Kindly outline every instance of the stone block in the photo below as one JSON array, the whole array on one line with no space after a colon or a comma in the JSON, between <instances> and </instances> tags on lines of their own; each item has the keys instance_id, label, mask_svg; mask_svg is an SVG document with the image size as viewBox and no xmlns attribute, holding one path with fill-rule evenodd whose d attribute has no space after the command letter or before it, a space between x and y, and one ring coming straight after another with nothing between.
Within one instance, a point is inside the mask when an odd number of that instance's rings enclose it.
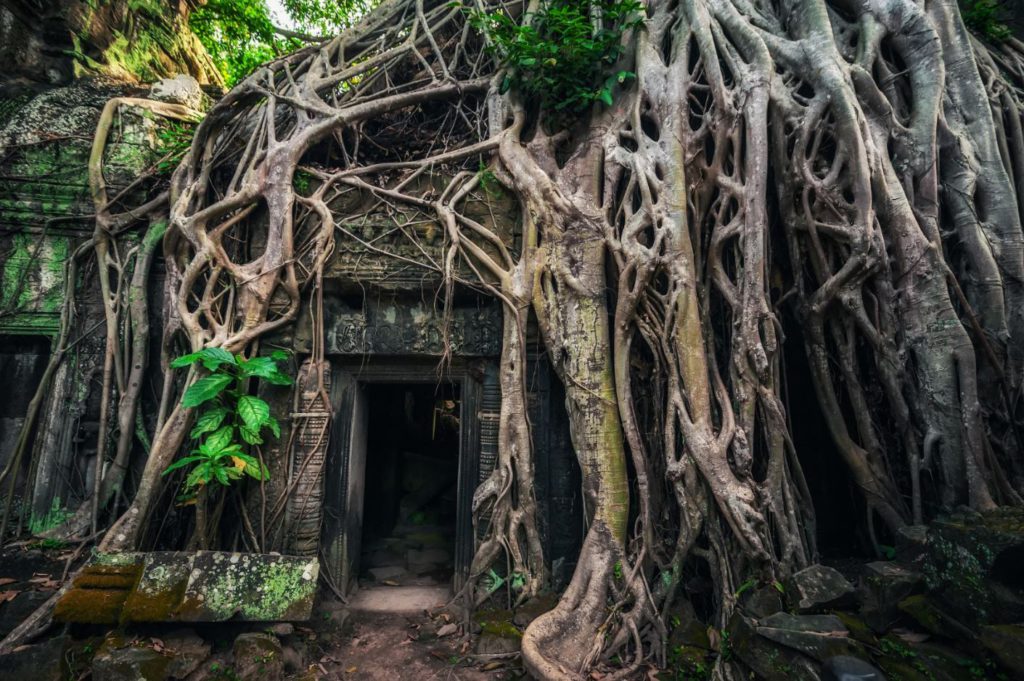
<instances>
[{"instance_id":1,"label":"stone block","mask_svg":"<svg viewBox=\"0 0 1024 681\"><path fill-rule=\"evenodd\" d=\"M282 647L276 636L263 633L245 633L238 636L233 644L234 670L239 681L276 681L283 676L283 660Z\"/></svg>"},{"instance_id":2,"label":"stone block","mask_svg":"<svg viewBox=\"0 0 1024 681\"><path fill-rule=\"evenodd\" d=\"M785 582L785 594L792 607L803 613L820 612L830 608L842 607L853 603L855 590L852 584L835 569L822 565L812 565L790 576Z\"/></svg>"},{"instance_id":3,"label":"stone block","mask_svg":"<svg viewBox=\"0 0 1024 681\"><path fill-rule=\"evenodd\" d=\"M310 615L316 590L319 564L315 558L274 555L203 551L199 552L160 552L108 555L100 554L56 605L54 618L59 622L114 623L172 621L197 622L235 619L247 621L307 620ZM133 570L132 586L126 589L111 588L120 574L126 575Z\"/></svg>"},{"instance_id":4,"label":"stone block","mask_svg":"<svg viewBox=\"0 0 1024 681\"><path fill-rule=\"evenodd\" d=\"M67 636L58 636L38 644L25 647L3 656L0 677L20 681L62 681L70 676L65 667L65 653L69 640Z\"/></svg>"},{"instance_id":5,"label":"stone block","mask_svg":"<svg viewBox=\"0 0 1024 681\"><path fill-rule=\"evenodd\" d=\"M762 620L756 630L758 634L770 640L798 651L821 662L837 655L848 654L858 646L849 638L849 632L839 618L833 615L795 615L780 612Z\"/></svg>"}]
</instances>

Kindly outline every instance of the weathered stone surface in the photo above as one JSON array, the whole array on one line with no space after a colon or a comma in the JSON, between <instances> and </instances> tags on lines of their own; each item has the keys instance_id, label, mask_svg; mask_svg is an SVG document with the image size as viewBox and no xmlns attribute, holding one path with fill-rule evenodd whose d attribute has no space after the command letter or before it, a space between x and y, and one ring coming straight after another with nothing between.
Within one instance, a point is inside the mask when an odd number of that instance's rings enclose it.
<instances>
[{"instance_id":1,"label":"weathered stone surface","mask_svg":"<svg viewBox=\"0 0 1024 681\"><path fill-rule=\"evenodd\" d=\"M947 638L970 640L975 637L975 632L968 626L958 620L943 607L936 603L929 595L919 594L904 599L898 603L899 610L916 622L918 626L930 633Z\"/></svg>"},{"instance_id":2,"label":"weathered stone surface","mask_svg":"<svg viewBox=\"0 0 1024 681\"><path fill-rule=\"evenodd\" d=\"M119 646L109 639L97 652L92 662L92 678L96 681L162 681L170 677L170 668L173 658L150 647Z\"/></svg>"},{"instance_id":3,"label":"weathered stone surface","mask_svg":"<svg viewBox=\"0 0 1024 681\"><path fill-rule=\"evenodd\" d=\"M934 521L929 529L927 551L921 562L928 586L957 620L972 628L982 624L1012 623L1024 621L1024 570L1019 569L1024 559L1024 508L1001 508L985 513L963 512Z\"/></svg>"},{"instance_id":4,"label":"weathered stone surface","mask_svg":"<svg viewBox=\"0 0 1024 681\"><path fill-rule=\"evenodd\" d=\"M764 618L784 609L783 596L773 584L748 591L741 596L741 606L745 612L756 619Z\"/></svg>"},{"instance_id":5,"label":"weathered stone surface","mask_svg":"<svg viewBox=\"0 0 1024 681\"><path fill-rule=\"evenodd\" d=\"M758 635L752 620L736 611L729 623L728 652L744 662L758 677L772 681L819 681L819 675L816 663L809 658L793 649L778 644L764 637Z\"/></svg>"},{"instance_id":6,"label":"weathered stone surface","mask_svg":"<svg viewBox=\"0 0 1024 681\"><path fill-rule=\"evenodd\" d=\"M895 549L897 558L902 562L911 563L917 560L927 551L928 529L926 525L909 525L898 529L896 533L896 542Z\"/></svg>"},{"instance_id":7,"label":"weathered stone surface","mask_svg":"<svg viewBox=\"0 0 1024 681\"><path fill-rule=\"evenodd\" d=\"M166 671L171 677L183 679L194 671L210 656L212 646L190 629L180 629L161 636L165 651L173 657Z\"/></svg>"},{"instance_id":8,"label":"weathered stone surface","mask_svg":"<svg viewBox=\"0 0 1024 681\"><path fill-rule=\"evenodd\" d=\"M1016 678L1024 678L1024 627L1017 625L994 625L982 627L979 633L979 638L983 646L993 654L1007 671L1013 673Z\"/></svg>"},{"instance_id":9,"label":"weathered stone surface","mask_svg":"<svg viewBox=\"0 0 1024 681\"><path fill-rule=\"evenodd\" d=\"M263 633L245 633L238 636L233 644L234 668L237 677L242 681L276 681L282 677L283 671L283 660L282 647L276 636Z\"/></svg>"},{"instance_id":10,"label":"weathered stone surface","mask_svg":"<svg viewBox=\"0 0 1024 681\"><path fill-rule=\"evenodd\" d=\"M838 607L849 604L853 601L854 587L835 569L822 565L812 565L788 577L785 583L786 598L794 608L803 613L820 612L828 608Z\"/></svg>"},{"instance_id":11,"label":"weathered stone surface","mask_svg":"<svg viewBox=\"0 0 1024 681\"><path fill-rule=\"evenodd\" d=\"M85 581L78 580L58 603L55 612L56 621L103 623L173 621L223 621L232 618L251 621L308 620L316 590L318 563L316 559L285 556L204 551L200 552L160 552L110 555L99 555L86 571ZM95 587L113 587L106 572L140 573L137 583L131 590Z\"/></svg>"},{"instance_id":12,"label":"weathered stone surface","mask_svg":"<svg viewBox=\"0 0 1024 681\"><path fill-rule=\"evenodd\" d=\"M794 615L787 613L777 613L759 622L756 630L758 634L770 640L794 649L820 661L839 655L850 653L856 647L842 621L834 615Z\"/></svg>"},{"instance_id":13,"label":"weathered stone surface","mask_svg":"<svg viewBox=\"0 0 1024 681\"><path fill-rule=\"evenodd\" d=\"M202 111L207 107L209 100L196 79L190 75L180 74L174 77L162 79L153 84L150 90L150 98L155 100L184 105L196 111Z\"/></svg>"},{"instance_id":14,"label":"weathered stone surface","mask_svg":"<svg viewBox=\"0 0 1024 681\"><path fill-rule=\"evenodd\" d=\"M126 600L124 616L127 621L144 622L166 621L175 619L175 612L185 592L191 572L191 560L182 560L182 554L176 553L154 552L145 556L142 573L135 588Z\"/></svg>"},{"instance_id":15,"label":"weathered stone surface","mask_svg":"<svg viewBox=\"0 0 1024 681\"><path fill-rule=\"evenodd\" d=\"M827 659L822 666L822 681L885 681L882 672L864 660L850 656L841 655Z\"/></svg>"},{"instance_id":16,"label":"weathered stone surface","mask_svg":"<svg viewBox=\"0 0 1024 681\"><path fill-rule=\"evenodd\" d=\"M308 619L315 596L319 564L316 559L268 555L210 552L198 552L195 556L190 577L180 606L176 613L180 621L219 621L234 618L252 621L303 620Z\"/></svg>"},{"instance_id":17,"label":"weathered stone surface","mask_svg":"<svg viewBox=\"0 0 1024 681\"><path fill-rule=\"evenodd\" d=\"M869 625L879 632L883 631L899 617L898 603L905 598L923 591L925 587L923 575L897 563L880 561L867 564L860 583L862 603L862 613Z\"/></svg>"},{"instance_id":18,"label":"weathered stone surface","mask_svg":"<svg viewBox=\"0 0 1024 681\"><path fill-rule=\"evenodd\" d=\"M0 658L0 678L21 681L62 681L69 676L65 667L65 657L64 653L69 641L67 636L59 636L38 644L27 647Z\"/></svg>"},{"instance_id":19,"label":"weathered stone surface","mask_svg":"<svg viewBox=\"0 0 1024 681\"><path fill-rule=\"evenodd\" d=\"M78 622L98 624L115 624L119 622L124 605L142 568L142 560L137 560L113 565L100 562L85 566L74 581L72 586L56 604L54 614L54 620L62 622Z\"/></svg>"}]
</instances>

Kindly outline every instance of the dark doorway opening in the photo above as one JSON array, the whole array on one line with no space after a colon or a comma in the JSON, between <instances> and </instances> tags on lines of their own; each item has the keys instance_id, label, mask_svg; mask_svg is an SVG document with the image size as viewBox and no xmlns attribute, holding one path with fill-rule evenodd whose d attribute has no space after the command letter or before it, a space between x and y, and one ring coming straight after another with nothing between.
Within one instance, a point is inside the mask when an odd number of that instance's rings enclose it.
<instances>
[{"instance_id":1,"label":"dark doorway opening","mask_svg":"<svg viewBox=\"0 0 1024 681\"><path fill-rule=\"evenodd\" d=\"M50 355L51 341L47 336L18 336L0 335L0 375L4 380L4 393L0 401L0 467L7 465L7 458L13 452L30 404L44 373ZM27 470L30 456L25 455L18 473L19 489Z\"/></svg>"},{"instance_id":2,"label":"dark doorway opening","mask_svg":"<svg viewBox=\"0 0 1024 681\"><path fill-rule=\"evenodd\" d=\"M461 393L459 384L364 384L367 413L366 460L364 491L361 552L358 575L365 584L415 586L445 585L451 582L454 569L459 474Z\"/></svg>"}]
</instances>

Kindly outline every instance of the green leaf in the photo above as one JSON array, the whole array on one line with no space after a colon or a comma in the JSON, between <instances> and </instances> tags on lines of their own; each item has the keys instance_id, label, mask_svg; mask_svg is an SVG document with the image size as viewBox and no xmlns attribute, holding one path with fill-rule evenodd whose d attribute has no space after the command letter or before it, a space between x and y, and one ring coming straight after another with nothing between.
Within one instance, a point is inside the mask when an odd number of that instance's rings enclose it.
<instances>
[{"instance_id":1,"label":"green leaf","mask_svg":"<svg viewBox=\"0 0 1024 681\"><path fill-rule=\"evenodd\" d=\"M292 385L293 381L292 377L289 376L278 371L261 378L274 385L278 385L287 386Z\"/></svg>"},{"instance_id":2,"label":"green leaf","mask_svg":"<svg viewBox=\"0 0 1024 681\"><path fill-rule=\"evenodd\" d=\"M261 427L266 424L270 416L270 408L267 402L257 397L248 395L243 395L238 401L237 408L237 412L245 424L249 428L258 432Z\"/></svg>"},{"instance_id":3,"label":"green leaf","mask_svg":"<svg viewBox=\"0 0 1024 681\"><path fill-rule=\"evenodd\" d=\"M170 368L182 368L190 365L197 361L201 358L200 353L190 353L177 358L170 363Z\"/></svg>"},{"instance_id":4,"label":"green leaf","mask_svg":"<svg viewBox=\"0 0 1024 681\"><path fill-rule=\"evenodd\" d=\"M511 87L512 79L510 75L506 74L503 79L500 86L499 91L500 94L504 94L508 92Z\"/></svg>"},{"instance_id":5,"label":"green leaf","mask_svg":"<svg viewBox=\"0 0 1024 681\"><path fill-rule=\"evenodd\" d=\"M606 88L599 91L598 96L599 99L608 106L611 106L613 103L612 92Z\"/></svg>"},{"instance_id":6,"label":"green leaf","mask_svg":"<svg viewBox=\"0 0 1024 681\"><path fill-rule=\"evenodd\" d=\"M212 479L212 468L209 462L204 462L195 467L187 478L185 484L186 488L196 487L200 484L206 484Z\"/></svg>"},{"instance_id":7,"label":"green leaf","mask_svg":"<svg viewBox=\"0 0 1024 681\"><path fill-rule=\"evenodd\" d=\"M166 475L171 472L197 461L201 461L204 457L196 456L187 456L174 462L164 469L161 475Z\"/></svg>"},{"instance_id":8,"label":"green leaf","mask_svg":"<svg viewBox=\"0 0 1024 681\"><path fill-rule=\"evenodd\" d=\"M230 411L227 407L219 406L203 412L197 420L195 425L190 433L190 437L197 438L201 435L216 430L221 424Z\"/></svg>"},{"instance_id":9,"label":"green leaf","mask_svg":"<svg viewBox=\"0 0 1024 681\"><path fill-rule=\"evenodd\" d=\"M243 424L240 429L240 433L243 440L249 444L255 445L263 443L263 440L259 433L258 429L253 429Z\"/></svg>"},{"instance_id":10,"label":"green leaf","mask_svg":"<svg viewBox=\"0 0 1024 681\"><path fill-rule=\"evenodd\" d=\"M204 367L208 370L213 371L217 370L222 364L235 365L236 363L234 356L229 352L222 348L212 347L210 348L204 348L200 353Z\"/></svg>"},{"instance_id":11,"label":"green leaf","mask_svg":"<svg viewBox=\"0 0 1024 681\"><path fill-rule=\"evenodd\" d=\"M269 357L256 357L249 360L243 360L240 364L240 368L243 376L248 377L258 377L265 378L278 372L275 360Z\"/></svg>"},{"instance_id":12,"label":"green leaf","mask_svg":"<svg viewBox=\"0 0 1024 681\"><path fill-rule=\"evenodd\" d=\"M216 397L234 380L231 376L223 374L215 374L200 379L193 384L186 390L182 400L182 406L188 408L197 406L207 401Z\"/></svg>"},{"instance_id":13,"label":"green leaf","mask_svg":"<svg viewBox=\"0 0 1024 681\"><path fill-rule=\"evenodd\" d=\"M213 457L221 453L231 445L234 439L234 427L230 425L221 428L208 436L201 447L208 456Z\"/></svg>"},{"instance_id":14,"label":"green leaf","mask_svg":"<svg viewBox=\"0 0 1024 681\"><path fill-rule=\"evenodd\" d=\"M267 426L273 434L275 438L280 438L281 431L279 422L272 416L270 416L267 422Z\"/></svg>"},{"instance_id":15,"label":"green leaf","mask_svg":"<svg viewBox=\"0 0 1024 681\"><path fill-rule=\"evenodd\" d=\"M211 347L177 358L169 365L173 368L181 368L192 364L200 360L207 370L214 371L223 364L236 365L235 358L227 351L222 348Z\"/></svg>"},{"instance_id":16,"label":"green leaf","mask_svg":"<svg viewBox=\"0 0 1024 681\"><path fill-rule=\"evenodd\" d=\"M276 361L284 361L290 359L290 354L286 351L279 349L274 349L270 354L270 358Z\"/></svg>"},{"instance_id":17,"label":"green leaf","mask_svg":"<svg viewBox=\"0 0 1024 681\"><path fill-rule=\"evenodd\" d=\"M213 477L221 484L227 486L230 484L230 480L227 471L224 467L218 467L212 469Z\"/></svg>"}]
</instances>

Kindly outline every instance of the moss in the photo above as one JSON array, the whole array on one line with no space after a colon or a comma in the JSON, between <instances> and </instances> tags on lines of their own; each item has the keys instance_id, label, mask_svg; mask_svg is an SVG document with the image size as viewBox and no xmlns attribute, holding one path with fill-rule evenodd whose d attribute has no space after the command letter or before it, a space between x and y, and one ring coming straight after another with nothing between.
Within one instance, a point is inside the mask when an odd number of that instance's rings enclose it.
<instances>
[{"instance_id":1,"label":"moss","mask_svg":"<svg viewBox=\"0 0 1024 681\"><path fill-rule=\"evenodd\" d=\"M474 620L481 628L481 633L494 635L502 638L521 639L523 634L512 622L512 612L508 610L492 609L484 609L474 614Z\"/></svg>"},{"instance_id":2,"label":"moss","mask_svg":"<svg viewBox=\"0 0 1024 681\"><path fill-rule=\"evenodd\" d=\"M839 618L850 633L853 639L872 647L877 645L877 639L868 625L859 617L847 612L839 611L832 613Z\"/></svg>"}]
</instances>

